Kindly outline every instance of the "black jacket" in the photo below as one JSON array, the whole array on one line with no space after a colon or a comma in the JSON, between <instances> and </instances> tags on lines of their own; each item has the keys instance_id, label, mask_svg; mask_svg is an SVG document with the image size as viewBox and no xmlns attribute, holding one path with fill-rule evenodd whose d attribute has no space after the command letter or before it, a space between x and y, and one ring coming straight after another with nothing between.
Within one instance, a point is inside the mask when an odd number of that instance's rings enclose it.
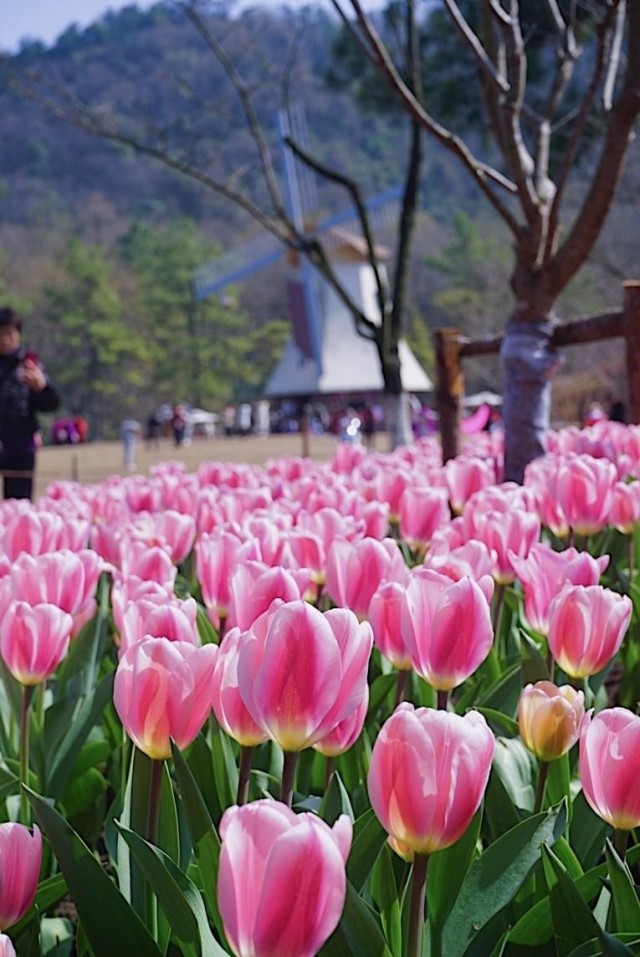
<instances>
[{"instance_id":1,"label":"black jacket","mask_svg":"<svg viewBox=\"0 0 640 957\"><path fill-rule=\"evenodd\" d=\"M39 427L37 412L53 412L60 406L60 397L48 378L45 388L39 392L31 391L18 377L18 371L24 358L25 350L21 347L14 353L7 356L0 356L0 440L6 453L14 449L25 450L33 447L33 437Z\"/></svg>"}]
</instances>

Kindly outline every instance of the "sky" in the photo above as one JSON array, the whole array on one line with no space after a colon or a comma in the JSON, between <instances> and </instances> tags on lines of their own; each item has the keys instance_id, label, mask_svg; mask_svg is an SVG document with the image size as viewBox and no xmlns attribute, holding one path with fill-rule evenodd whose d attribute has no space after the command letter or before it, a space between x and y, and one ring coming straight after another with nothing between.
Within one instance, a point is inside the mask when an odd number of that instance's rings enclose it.
<instances>
[{"instance_id":1,"label":"sky","mask_svg":"<svg viewBox=\"0 0 640 957\"><path fill-rule=\"evenodd\" d=\"M132 0L0 0L0 51L17 52L21 40L26 38L40 40L48 45L52 44L65 29L74 23L81 27L85 27L96 20L108 10L117 10L132 3ZM237 9L254 5L285 4L294 8L304 6L310 0L240 0L237 5ZM152 5L155 0L133 0L139 8L145 9ZM382 4L382 0L369 0L366 6L371 9ZM326 6L330 7L328 0L321 0Z\"/></svg>"}]
</instances>

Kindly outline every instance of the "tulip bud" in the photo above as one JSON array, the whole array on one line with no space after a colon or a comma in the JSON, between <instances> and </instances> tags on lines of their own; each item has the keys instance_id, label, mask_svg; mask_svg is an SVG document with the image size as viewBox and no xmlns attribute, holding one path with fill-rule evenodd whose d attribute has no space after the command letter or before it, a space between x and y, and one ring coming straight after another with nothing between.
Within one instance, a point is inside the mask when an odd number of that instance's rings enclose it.
<instances>
[{"instance_id":1,"label":"tulip bud","mask_svg":"<svg viewBox=\"0 0 640 957\"><path fill-rule=\"evenodd\" d=\"M0 824L0 932L16 923L25 915L31 906L35 897L42 857L42 841L39 829L34 825L33 834L23 825L9 822Z\"/></svg>"},{"instance_id":2,"label":"tulip bud","mask_svg":"<svg viewBox=\"0 0 640 957\"><path fill-rule=\"evenodd\" d=\"M269 798L241 806L228 807L221 820L220 833L222 841L218 879L218 903L227 938L235 957L314 957L338 924L343 909L346 889L345 865L352 839L352 825L347 815L341 815L332 828L312 813L296 814L283 804Z\"/></svg>"},{"instance_id":3,"label":"tulip bud","mask_svg":"<svg viewBox=\"0 0 640 957\"><path fill-rule=\"evenodd\" d=\"M535 684L528 684L521 693L518 710L518 720L520 735L526 747L542 761L550 761L560 757L568 751L578 739L580 724L584 715L584 694L568 685L558 687L550 681L540 681Z\"/></svg>"},{"instance_id":4,"label":"tulip bud","mask_svg":"<svg viewBox=\"0 0 640 957\"><path fill-rule=\"evenodd\" d=\"M495 738L481 713L470 711L463 717L454 713L401 704L383 726L373 748L368 779L368 787L372 808L389 835L389 843L401 856L409 859L415 854L428 854L448 847L457 841L468 827L483 798L495 749Z\"/></svg>"},{"instance_id":5,"label":"tulip bud","mask_svg":"<svg viewBox=\"0 0 640 957\"><path fill-rule=\"evenodd\" d=\"M640 771L640 718L624 708L617 707L604 710L594 716L591 712L586 715L580 728L579 774L585 798L597 815L617 830L630 830L640 825L640 789L637 784Z\"/></svg>"},{"instance_id":6,"label":"tulip bud","mask_svg":"<svg viewBox=\"0 0 640 957\"><path fill-rule=\"evenodd\" d=\"M171 738L184 750L195 738L211 712L212 672L218 648L213 644L197 647L187 642L173 641L163 637L149 637L131 646L120 659L114 679L114 705L125 730L138 749L154 760L163 760L171 755Z\"/></svg>"},{"instance_id":7,"label":"tulip bud","mask_svg":"<svg viewBox=\"0 0 640 957\"><path fill-rule=\"evenodd\" d=\"M7 935L0 933L0 957L16 957L16 953L11 940Z\"/></svg>"}]
</instances>

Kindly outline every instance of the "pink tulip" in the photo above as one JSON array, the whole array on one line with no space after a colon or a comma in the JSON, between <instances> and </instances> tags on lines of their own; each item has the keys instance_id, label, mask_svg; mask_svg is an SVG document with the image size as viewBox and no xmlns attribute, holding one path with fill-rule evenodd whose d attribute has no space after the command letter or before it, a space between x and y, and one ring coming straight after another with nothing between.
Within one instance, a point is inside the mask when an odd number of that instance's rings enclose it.
<instances>
[{"instance_id":1,"label":"pink tulip","mask_svg":"<svg viewBox=\"0 0 640 957\"><path fill-rule=\"evenodd\" d=\"M304 601L294 601L274 608L258 619L246 634L241 646L238 663L238 679L241 696L254 722L286 751L299 751L316 743L354 712L361 703L367 684L367 670L373 639L369 623L359 624L354 614L345 609L335 609L322 613Z\"/></svg>"},{"instance_id":2,"label":"pink tulip","mask_svg":"<svg viewBox=\"0 0 640 957\"><path fill-rule=\"evenodd\" d=\"M427 854L450 846L461 837L481 803L487 783L495 748L495 739L481 713L470 711L462 717L452 712L421 708L405 703L400 705L382 727L373 748L368 778L368 790L373 810L389 836L389 843L402 857L411 858L414 853Z\"/></svg>"},{"instance_id":3,"label":"pink tulip","mask_svg":"<svg viewBox=\"0 0 640 957\"><path fill-rule=\"evenodd\" d=\"M355 743L362 732L368 709L369 699L369 689L366 687L361 701L355 711L341 722L319 741L313 745L314 749L326 757L335 757L348 751Z\"/></svg>"},{"instance_id":4,"label":"pink tulip","mask_svg":"<svg viewBox=\"0 0 640 957\"><path fill-rule=\"evenodd\" d=\"M276 597L287 603L304 597L299 583L309 584L309 576L303 573L302 579L280 566L270 567L255 561L246 561L236 567L231 576L230 589L230 600L228 625L237 626L242 630L247 630L260 615L267 611Z\"/></svg>"},{"instance_id":5,"label":"pink tulip","mask_svg":"<svg viewBox=\"0 0 640 957\"><path fill-rule=\"evenodd\" d=\"M609 524L614 526L625 535L630 535L633 531L634 527L640 523L640 481L628 482L617 482L613 487L611 505L609 516Z\"/></svg>"},{"instance_id":6,"label":"pink tulip","mask_svg":"<svg viewBox=\"0 0 640 957\"><path fill-rule=\"evenodd\" d=\"M369 538L364 538L354 543L337 539L330 548L327 559L326 591L337 605L348 608L357 614L360 619L367 618L369 604L373 594L380 585L386 581L404 581L409 573L402 554L395 541L389 538L381 541Z\"/></svg>"},{"instance_id":7,"label":"pink tulip","mask_svg":"<svg viewBox=\"0 0 640 957\"><path fill-rule=\"evenodd\" d=\"M125 535L120 540L120 567L124 576L136 576L141 578L155 581L167 587L172 587L176 579L177 569L173 562L169 549L158 545L150 546L145 542L136 540L131 535Z\"/></svg>"},{"instance_id":8,"label":"pink tulip","mask_svg":"<svg viewBox=\"0 0 640 957\"><path fill-rule=\"evenodd\" d=\"M63 525L62 519L58 516L48 512L37 512L32 507L28 509L21 505L6 523L2 537L2 549L13 562L23 551L34 556L56 550L58 534Z\"/></svg>"},{"instance_id":9,"label":"pink tulip","mask_svg":"<svg viewBox=\"0 0 640 957\"><path fill-rule=\"evenodd\" d=\"M579 773L585 798L596 814L617 830L630 830L640 825L640 789L637 784L640 771L640 718L624 708L605 709L594 716L591 712L585 716L580 730Z\"/></svg>"},{"instance_id":10,"label":"pink tulip","mask_svg":"<svg viewBox=\"0 0 640 957\"><path fill-rule=\"evenodd\" d=\"M187 642L175 642L160 638L148 638L131 646L120 659L114 680L114 705L125 731L139 749L153 759L165 759L171 755L170 740L174 740L180 749L186 748L196 737L210 713L212 704L211 691L212 673L218 648L213 643L198 648Z\"/></svg>"},{"instance_id":11,"label":"pink tulip","mask_svg":"<svg viewBox=\"0 0 640 957\"><path fill-rule=\"evenodd\" d=\"M567 585L550 605L548 639L549 649L554 659L566 674L575 678L581 678L596 674L606 666L619 649L630 621L632 612L632 604L630 598L598 585L591 586Z\"/></svg>"},{"instance_id":12,"label":"pink tulip","mask_svg":"<svg viewBox=\"0 0 640 957\"><path fill-rule=\"evenodd\" d=\"M172 588L151 580L142 579L136 576L123 576L122 573L115 571L113 578L113 584L111 592L111 602L114 621L117 632L122 633L124 626L124 613L130 603L143 599L147 599L155 604L160 604L164 602L170 602L175 598Z\"/></svg>"},{"instance_id":13,"label":"pink tulip","mask_svg":"<svg viewBox=\"0 0 640 957\"><path fill-rule=\"evenodd\" d=\"M237 628L233 628L227 632L216 657L212 674L212 707L217 720L226 733L244 747L252 747L267 740L267 735L254 721L241 697L238 682L238 659L242 643L246 636Z\"/></svg>"},{"instance_id":14,"label":"pink tulip","mask_svg":"<svg viewBox=\"0 0 640 957\"><path fill-rule=\"evenodd\" d=\"M42 841L39 829L34 825L32 834L25 826L15 823L1 823L0 828L0 932L16 923L26 914L34 901L42 859Z\"/></svg>"},{"instance_id":15,"label":"pink tulip","mask_svg":"<svg viewBox=\"0 0 640 957\"><path fill-rule=\"evenodd\" d=\"M430 569L421 569L413 574L406 590L406 601L401 620L402 639L411 657L413 668L433 687L441 691L450 691L469 677L487 657L494 641L489 602L481 586L467 576L456 582Z\"/></svg>"},{"instance_id":16,"label":"pink tulip","mask_svg":"<svg viewBox=\"0 0 640 957\"><path fill-rule=\"evenodd\" d=\"M11 940L7 935L0 933L0 957L16 957L15 949Z\"/></svg>"},{"instance_id":17,"label":"pink tulip","mask_svg":"<svg viewBox=\"0 0 640 957\"><path fill-rule=\"evenodd\" d=\"M210 618L216 628L228 617L231 599L230 582L232 573L241 562L250 559L260 559L258 544L248 542L238 534L221 530L200 537L195 547L196 563L196 573L202 594L202 598Z\"/></svg>"},{"instance_id":18,"label":"pink tulip","mask_svg":"<svg viewBox=\"0 0 640 957\"><path fill-rule=\"evenodd\" d=\"M540 520L536 514L515 507L505 512L487 509L481 504L481 499L474 499L465 509L463 518L466 532L465 536L467 541L473 539L483 542L496 556L496 561L492 575L498 583L507 584L514 580L515 574L511 556L525 558L534 544L538 541L541 527Z\"/></svg>"},{"instance_id":19,"label":"pink tulip","mask_svg":"<svg viewBox=\"0 0 640 957\"><path fill-rule=\"evenodd\" d=\"M609 555L604 555L594 559L588 552L580 552L573 547L557 552L545 543L537 543L532 546L527 557L523 559L510 552L510 559L524 592L524 615L529 626L540 634L547 636L549 623L549 608L553 600L566 584L597 585L609 562Z\"/></svg>"},{"instance_id":20,"label":"pink tulip","mask_svg":"<svg viewBox=\"0 0 640 957\"><path fill-rule=\"evenodd\" d=\"M584 716L584 694L568 685L560 687L548 681L540 681L534 684L528 684L521 693L518 708L518 722L520 735L526 747L542 761L550 761L558 758L567 752L578 740L581 722Z\"/></svg>"},{"instance_id":21,"label":"pink tulip","mask_svg":"<svg viewBox=\"0 0 640 957\"><path fill-rule=\"evenodd\" d=\"M8 607L0 625L0 654L11 673L23 685L28 686L40 684L52 676L68 650L74 618L56 606L44 603L32 606L22 601L13 601Z\"/></svg>"},{"instance_id":22,"label":"pink tulip","mask_svg":"<svg viewBox=\"0 0 640 957\"><path fill-rule=\"evenodd\" d=\"M343 909L346 890L345 865L352 839L352 827L347 815L340 816L332 828L312 813L296 814L283 804L266 798L243 806L228 808L221 819L220 832L222 841L218 879L218 903L227 939L236 957L314 957L337 926Z\"/></svg>"},{"instance_id":23,"label":"pink tulip","mask_svg":"<svg viewBox=\"0 0 640 957\"><path fill-rule=\"evenodd\" d=\"M88 548L78 552L60 550L33 557L26 553L21 554L11 569L11 580L14 597L27 602L32 605L44 603L55 605L72 615L75 623L74 632L79 630L78 625L83 620L87 620L95 610L95 594L98 580L104 566L98 554Z\"/></svg>"},{"instance_id":24,"label":"pink tulip","mask_svg":"<svg viewBox=\"0 0 640 957\"><path fill-rule=\"evenodd\" d=\"M590 535L603 529L607 524L612 501L613 487L617 479L616 469L612 462L585 455L570 454L558 458L546 467L545 478L547 485L546 495L552 500L554 509L558 515L562 517L564 525L579 535Z\"/></svg>"},{"instance_id":25,"label":"pink tulip","mask_svg":"<svg viewBox=\"0 0 640 957\"><path fill-rule=\"evenodd\" d=\"M153 528L153 536L161 544L168 546L173 563L177 565L183 562L191 552L194 544L196 532L196 525L193 516L170 509L165 509L152 516Z\"/></svg>"},{"instance_id":26,"label":"pink tulip","mask_svg":"<svg viewBox=\"0 0 640 957\"><path fill-rule=\"evenodd\" d=\"M496 553L489 549L485 543L472 539L463 544L451 548L442 539L435 548L431 546L423 564L423 568L430 568L455 580L468 576L479 582L491 575L496 564ZM490 602L494 589L491 581L491 592L487 597Z\"/></svg>"},{"instance_id":27,"label":"pink tulip","mask_svg":"<svg viewBox=\"0 0 640 957\"><path fill-rule=\"evenodd\" d=\"M408 486L403 492L399 504L399 527L401 536L412 549L420 549L424 552L431 541L435 531L450 521L451 516L447 490L442 488Z\"/></svg>"},{"instance_id":28,"label":"pink tulip","mask_svg":"<svg viewBox=\"0 0 640 957\"><path fill-rule=\"evenodd\" d=\"M406 612L407 594L405 585L395 582L387 582L380 586L372 596L369 606L368 618L373 631L374 641L379 650L391 663L397 670L408 671L412 666L411 655L404 642L401 627L402 617Z\"/></svg>"},{"instance_id":29,"label":"pink tulip","mask_svg":"<svg viewBox=\"0 0 640 957\"><path fill-rule=\"evenodd\" d=\"M489 460L472 457L459 456L448 461L444 467L444 472L452 509L456 513L460 513L470 497L480 489L495 482L495 472L493 464Z\"/></svg>"},{"instance_id":30,"label":"pink tulip","mask_svg":"<svg viewBox=\"0 0 640 957\"><path fill-rule=\"evenodd\" d=\"M181 600L174 596L153 594L130 602L124 611L120 633L120 657L133 644L147 637L159 637L174 641L186 642L195 646L201 645L197 624L197 604L194 598Z\"/></svg>"}]
</instances>

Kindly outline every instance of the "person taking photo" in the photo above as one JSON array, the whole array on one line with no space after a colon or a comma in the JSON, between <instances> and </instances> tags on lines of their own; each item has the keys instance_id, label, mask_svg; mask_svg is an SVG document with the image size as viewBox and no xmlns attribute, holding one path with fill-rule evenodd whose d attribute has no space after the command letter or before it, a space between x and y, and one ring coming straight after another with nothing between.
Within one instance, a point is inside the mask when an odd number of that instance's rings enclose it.
<instances>
[{"instance_id":1,"label":"person taking photo","mask_svg":"<svg viewBox=\"0 0 640 957\"><path fill-rule=\"evenodd\" d=\"M11 307L0 307L0 473L3 478L4 498L31 499L36 452L36 438L39 428L37 413L54 411L60 406L60 398L41 365L35 352L21 345L22 319Z\"/></svg>"}]
</instances>

